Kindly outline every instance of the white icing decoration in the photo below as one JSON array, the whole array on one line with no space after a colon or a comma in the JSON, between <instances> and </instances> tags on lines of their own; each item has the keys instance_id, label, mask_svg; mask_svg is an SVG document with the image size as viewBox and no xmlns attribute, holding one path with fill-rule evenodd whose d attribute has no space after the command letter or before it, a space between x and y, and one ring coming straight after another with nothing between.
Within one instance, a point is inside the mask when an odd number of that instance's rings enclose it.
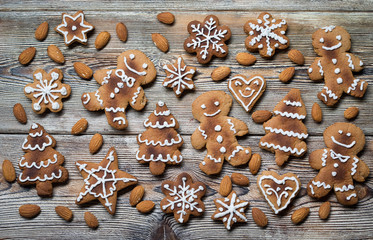
<instances>
[{"instance_id":1,"label":"white icing decoration","mask_svg":"<svg viewBox=\"0 0 373 240\"><path fill-rule=\"evenodd\" d=\"M359 64L361 66L363 66L364 65L362 61L360 61Z\"/></svg>"},{"instance_id":2,"label":"white icing decoration","mask_svg":"<svg viewBox=\"0 0 373 240\"><path fill-rule=\"evenodd\" d=\"M218 101L214 102L215 107L216 106L219 106L220 105L219 101Z\"/></svg>"},{"instance_id":3,"label":"white icing decoration","mask_svg":"<svg viewBox=\"0 0 373 240\"><path fill-rule=\"evenodd\" d=\"M34 129L38 128L38 124L34 123L33 123L31 127L33 129Z\"/></svg>"},{"instance_id":4,"label":"white icing decoration","mask_svg":"<svg viewBox=\"0 0 373 240\"><path fill-rule=\"evenodd\" d=\"M216 139L218 143L222 143L223 141L223 137L220 135L218 135Z\"/></svg>"},{"instance_id":5,"label":"white icing decoration","mask_svg":"<svg viewBox=\"0 0 373 240\"><path fill-rule=\"evenodd\" d=\"M249 32L250 35L254 35L254 32L252 31Z\"/></svg>"},{"instance_id":6,"label":"white icing decoration","mask_svg":"<svg viewBox=\"0 0 373 240\"><path fill-rule=\"evenodd\" d=\"M168 153L164 159L162 154L157 154L159 155L155 158L154 154L151 154L149 158L147 158L146 159L145 154L140 157L139 156L140 151L138 150L136 154L136 159L139 161L143 161L148 162L152 161L154 162L158 161L165 162L172 162L179 163L183 160L182 155L174 155L173 157L169 154Z\"/></svg>"},{"instance_id":7,"label":"white icing decoration","mask_svg":"<svg viewBox=\"0 0 373 240\"><path fill-rule=\"evenodd\" d=\"M234 127L234 124L230 118L228 118L227 121L230 126L230 130L233 131L234 134L236 134L236 131Z\"/></svg>"},{"instance_id":8,"label":"white icing decoration","mask_svg":"<svg viewBox=\"0 0 373 240\"><path fill-rule=\"evenodd\" d=\"M325 189L328 189L332 187L328 184L327 184L324 182L316 181L318 182L312 181L310 185L309 184L311 191L312 195L316 194L315 193L312 186L313 185L319 188L322 187Z\"/></svg>"},{"instance_id":9,"label":"white icing decoration","mask_svg":"<svg viewBox=\"0 0 373 240\"><path fill-rule=\"evenodd\" d=\"M124 70L122 69L119 69L115 70L115 75L120 78L122 82L126 83L126 84L128 88L132 88L134 84L136 81L137 80L132 77L128 77Z\"/></svg>"},{"instance_id":10,"label":"white icing decoration","mask_svg":"<svg viewBox=\"0 0 373 240\"><path fill-rule=\"evenodd\" d=\"M159 112L158 113L155 109L153 113L157 116L169 116L170 114L170 110L168 110ZM160 106L162 105L157 104Z\"/></svg>"},{"instance_id":11,"label":"white icing decoration","mask_svg":"<svg viewBox=\"0 0 373 240\"><path fill-rule=\"evenodd\" d=\"M304 115L300 115L297 113L285 112L287 111L283 112L277 110L273 112L277 115L281 115L281 116L290 118L297 119L302 120L300 119L305 119L306 116Z\"/></svg>"},{"instance_id":12,"label":"white icing decoration","mask_svg":"<svg viewBox=\"0 0 373 240\"><path fill-rule=\"evenodd\" d=\"M339 77L338 79L337 77L337 82L338 84L342 84L343 83L343 79Z\"/></svg>"},{"instance_id":13,"label":"white icing decoration","mask_svg":"<svg viewBox=\"0 0 373 240\"><path fill-rule=\"evenodd\" d=\"M134 94L132 98L131 104L134 105L136 103L136 99L138 98L139 93L140 93L142 88L140 87L138 87L136 92Z\"/></svg>"},{"instance_id":14,"label":"white icing decoration","mask_svg":"<svg viewBox=\"0 0 373 240\"><path fill-rule=\"evenodd\" d=\"M35 146L31 146L31 144L28 144L26 147L25 145L27 142L27 137L25 140L22 146L22 149L25 150L29 149L29 150L33 151L37 149L39 150L37 151L44 151L45 148L52 145L53 142L50 136L48 135L46 135L46 137L48 140L48 142L43 142L41 148L39 144L35 144Z\"/></svg>"},{"instance_id":15,"label":"white icing decoration","mask_svg":"<svg viewBox=\"0 0 373 240\"><path fill-rule=\"evenodd\" d=\"M341 73L340 72L340 68L336 68L334 72L337 74Z\"/></svg>"},{"instance_id":16,"label":"white icing decoration","mask_svg":"<svg viewBox=\"0 0 373 240\"><path fill-rule=\"evenodd\" d=\"M164 82L162 86L167 86L171 83L171 88L177 87L176 92L175 90L176 95L180 95L181 93L180 88L184 89L186 88L190 89L194 89L194 85L192 81L192 84L185 81L191 81L193 80L189 77L187 77L187 75L196 73L194 69L190 69L190 70L183 73L182 72L186 70L187 66L181 67L182 58L178 56L177 63L177 67L171 64L171 65L173 69L169 69L168 65L164 65L163 68L164 69L170 73L172 73L165 78L170 79L170 80Z\"/></svg>"},{"instance_id":17,"label":"white icing decoration","mask_svg":"<svg viewBox=\"0 0 373 240\"><path fill-rule=\"evenodd\" d=\"M145 62L142 66L145 70L148 66Z\"/></svg>"},{"instance_id":18,"label":"white icing decoration","mask_svg":"<svg viewBox=\"0 0 373 240\"><path fill-rule=\"evenodd\" d=\"M204 104L202 104L201 107L202 109L206 109L206 105Z\"/></svg>"},{"instance_id":19,"label":"white icing decoration","mask_svg":"<svg viewBox=\"0 0 373 240\"><path fill-rule=\"evenodd\" d=\"M105 111L110 112L115 112L113 113L121 112L125 112L125 109L124 108L116 107L118 108L111 107L109 108L105 108Z\"/></svg>"},{"instance_id":20,"label":"white icing decoration","mask_svg":"<svg viewBox=\"0 0 373 240\"><path fill-rule=\"evenodd\" d=\"M203 139L207 139L208 136L207 136L205 131L199 126L198 125L198 129L201 133L201 135L205 138Z\"/></svg>"},{"instance_id":21,"label":"white icing decoration","mask_svg":"<svg viewBox=\"0 0 373 240\"><path fill-rule=\"evenodd\" d=\"M150 145L155 146L160 145L162 147L167 146L171 146L175 144L181 143L182 141L182 139L180 135L178 133L177 136L178 139L176 141L173 137L170 141L167 139L166 138L164 142L158 141L155 142L154 140L149 141L148 139L143 140L141 139L142 135L143 134L139 134L138 137L138 139L140 143L144 143L149 146Z\"/></svg>"},{"instance_id":22,"label":"white icing decoration","mask_svg":"<svg viewBox=\"0 0 373 240\"><path fill-rule=\"evenodd\" d=\"M237 146L236 148L227 159L229 161L232 159L230 158L234 158L237 153L243 150L244 150L242 146Z\"/></svg>"},{"instance_id":23,"label":"white icing decoration","mask_svg":"<svg viewBox=\"0 0 373 240\"><path fill-rule=\"evenodd\" d=\"M99 102L102 107L103 104L103 100L100 98L99 91L98 89L95 93L96 98L98 102Z\"/></svg>"},{"instance_id":24,"label":"white icing decoration","mask_svg":"<svg viewBox=\"0 0 373 240\"><path fill-rule=\"evenodd\" d=\"M62 177L62 172L60 169L58 175L56 175L53 171L50 177L46 174L45 173L43 177L38 176L35 178L30 178L30 176L28 176L24 179L22 179L23 175L23 171L19 176L19 181L24 182L32 181L30 182L39 181L43 182L45 181L49 181L54 179L58 179Z\"/></svg>"},{"instance_id":25,"label":"white icing decoration","mask_svg":"<svg viewBox=\"0 0 373 240\"><path fill-rule=\"evenodd\" d=\"M83 101L83 103L84 105L88 104L90 100L90 95L87 93L82 96L87 100Z\"/></svg>"},{"instance_id":26,"label":"white icing decoration","mask_svg":"<svg viewBox=\"0 0 373 240\"><path fill-rule=\"evenodd\" d=\"M69 15L65 14L63 14L63 20L62 18L63 24L57 26L56 30L64 35L64 39L66 44L69 44L76 39L82 42L87 42L86 34L84 33L91 31L93 28L94 27L84 24L84 17L83 13L79 13L75 18ZM63 27L67 27L68 25L66 21L66 18L69 18L75 22L78 18L81 18L81 20L79 24L82 27L86 28L85 30L81 31L81 34L79 34L83 37L81 38L76 35L74 35L72 39L68 40L67 37L69 33L69 31L64 31L60 29Z\"/></svg>"},{"instance_id":27,"label":"white icing decoration","mask_svg":"<svg viewBox=\"0 0 373 240\"><path fill-rule=\"evenodd\" d=\"M321 160L322 160L322 166L325 167L326 165L326 161L328 154L328 150L326 149L324 149L324 152L323 152Z\"/></svg>"},{"instance_id":28,"label":"white icing decoration","mask_svg":"<svg viewBox=\"0 0 373 240\"><path fill-rule=\"evenodd\" d=\"M78 28L74 25L74 27L73 25L71 29L74 31Z\"/></svg>"},{"instance_id":29,"label":"white icing decoration","mask_svg":"<svg viewBox=\"0 0 373 240\"><path fill-rule=\"evenodd\" d=\"M213 162L217 163L221 162L221 158L220 157L217 159L208 154L207 157L208 158L212 161L215 161Z\"/></svg>"},{"instance_id":30,"label":"white icing decoration","mask_svg":"<svg viewBox=\"0 0 373 240\"><path fill-rule=\"evenodd\" d=\"M333 159L337 159L342 162L343 162L343 163L348 161L350 158L350 156L345 156L341 154L334 152L331 148L330 151L330 155L332 158Z\"/></svg>"},{"instance_id":31,"label":"white icing decoration","mask_svg":"<svg viewBox=\"0 0 373 240\"><path fill-rule=\"evenodd\" d=\"M279 133L285 136L292 137L296 137L300 139L304 139L308 137L308 134L293 132L295 131L285 131L282 129L275 128L269 127L265 127L265 130L268 130L273 133L279 134Z\"/></svg>"},{"instance_id":32,"label":"white icing decoration","mask_svg":"<svg viewBox=\"0 0 373 240\"><path fill-rule=\"evenodd\" d=\"M336 26L331 25L329 26L324 27L321 29L324 29L326 33L329 32L333 31L335 27Z\"/></svg>"},{"instance_id":33,"label":"white icing decoration","mask_svg":"<svg viewBox=\"0 0 373 240\"><path fill-rule=\"evenodd\" d=\"M338 96L330 90L329 90L327 86L324 86L324 90L325 89L327 94L329 98L332 98L336 100L337 98L338 100ZM325 99L326 99L326 97L324 94ZM326 100L324 100L326 101L328 100Z\"/></svg>"},{"instance_id":34,"label":"white icing decoration","mask_svg":"<svg viewBox=\"0 0 373 240\"><path fill-rule=\"evenodd\" d=\"M350 184L348 185L344 185L341 187L343 188L335 187L335 191L345 192L351 190L355 189L354 188L354 186Z\"/></svg>"},{"instance_id":35,"label":"white icing decoration","mask_svg":"<svg viewBox=\"0 0 373 240\"><path fill-rule=\"evenodd\" d=\"M158 101L158 105L161 107L165 106L164 105L164 102L162 101Z\"/></svg>"},{"instance_id":36,"label":"white icing decoration","mask_svg":"<svg viewBox=\"0 0 373 240\"><path fill-rule=\"evenodd\" d=\"M43 135L43 131L42 130L39 132L34 133L34 134L30 132L29 135L32 137L39 137Z\"/></svg>"},{"instance_id":37,"label":"white icing decoration","mask_svg":"<svg viewBox=\"0 0 373 240\"><path fill-rule=\"evenodd\" d=\"M313 69L311 68L309 68L308 71L310 73L312 73Z\"/></svg>"},{"instance_id":38,"label":"white icing decoration","mask_svg":"<svg viewBox=\"0 0 373 240\"><path fill-rule=\"evenodd\" d=\"M125 125L126 122L124 117L117 117L113 118L113 123L118 122L119 125Z\"/></svg>"},{"instance_id":39,"label":"white icing decoration","mask_svg":"<svg viewBox=\"0 0 373 240\"><path fill-rule=\"evenodd\" d=\"M333 171L332 174L332 175L334 178L337 174L337 172Z\"/></svg>"},{"instance_id":40,"label":"white icing decoration","mask_svg":"<svg viewBox=\"0 0 373 240\"><path fill-rule=\"evenodd\" d=\"M342 130L338 130L338 133L341 134L344 132Z\"/></svg>"},{"instance_id":41,"label":"white icing decoration","mask_svg":"<svg viewBox=\"0 0 373 240\"><path fill-rule=\"evenodd\" d=\"M108 83L111 75L112 74L112 70L110 70L106 73L108 74L104 77L102 83L101 81L101 85L104 85Z\"/></svg>"},{"instance_id":42,"label":"white icing decoration","mask_svg":"<svg viewBox=\"0 0 373 240\"><path fill-rule=\"evenodd\" d=\"M333 167L334 166L336 168L340 167L339 166L339 164L338 163L334 163Z\"/></svg>"},{"instance_id":43,"label":"white icing decoration","mask_svg":"<svg viewBox=\"0 0 373 240\"><path fill-rule=\"evenodd\" d=\"M203 113L204 115L208 117L212 117L215 116L221 112L221 109L219 109L219 110L211 114Z\"/></svg>"},{"instance_id":44,"label":"white icing decoration","mask_svg":"<svg viewBox=\"0 0 373 240\"><path fill-rule=\"evenodd\" d=\"M299 101L295 101L283 100L283 101L286 105L291 106L302 107L302 103Z\"/></svg>"},{"instance_id":45,"label":"white icing decoration","mask_svg":"<svg viewBox=\"0 0 373 240\"><path fill-rule=\"evenodd\" d=\"M319 72L322 77L324 75L323 68L321 64L321 60L319 60L317 64L319 68Z\"/></svg>"},{"instance_id":46,"label":"white icing decoration","mask_svg":"<svg viewBox=\"0 0 373 240\"><path fill-rule=\"evenodd\" d=\"M224 154L225 152L226 154L226 148L225 147L221 147L220 150L220 152Z\"/></svg>"},{"instance_id":47,"label":"white icing decoration","mask_svg":"<svg viewBox=\"0 0 373 240\"><path fill-rule=\"evenodd\" d=\"M175 119L173 118L171 118L172 123L170 124L168 124L165 120L162 125L161 125L158 120L155 124L152 124L151 122L147 122L150 120L148 119L146 119L144 123L144 126L147 127L162 129L164 128L175 127L176 123Z\"/></svg>"},{"instance_id":48,"label":"white icing decoration","mask_svg":"<svg viewBox=\"0 0 373 240\"><path fill-rule=\"evenodd\" d=\"M332 141L336 144L343 147L348 148L352 148L356 143L356 141L351 142L350 144L344 144L338 141L333 137L335 136L331 136Z\"/></svg>"},{"instance_id":49,"label":"white icing decoration","mask_svg":"<svg viewBox=\"0 0 373 240\"><path fill-rule=\"evenodd\" d=\"M333 64L337 64L337 59L333 58L332 60Z\"/></svg>"},{"instance_id":50,"label":"white icing decoration","mask_svg":"<svg viewBox=\"0 0 373 240\"><path fill-rule=\"evenodd\" d=\"M55 159L49 159L42 161L40 161L39 165L37 162L33 162L30 164L28 163L24 157L22 157L19 163L20 167L24 167L30 169L30 168L34 168L38 169L45 168L49 167L49 165L57 163L57 154L54 154L53 157Z\"/></svg>"},{"instance_id":51,"label":"white icing decoration","mask_svg":"<svg viewBox=\"0 0 373 240\"><path fill-rule=\"evenodd\" d=\"M340 41L342 39L341 35L337 35L336 38L336 39Z\"/></svg>"},{"instance_id":52,"label":"white icing decoration","mask_svg":"<svg viewBox=\"0 0 373 240\"><path fill-rule=\"evenodd\" d=\"M357 165L358 161L359 163L359 159L356 157L353 158L354 162L352 164L353 167L351 169L351 174L352 176L356 173Z\"/></svg>"},{"instance_id":53,"label":"white icing decoration","mask_svg":"<svg viewBox=\"0 0 373 240\"><path fill-rule=\"evenodd\" d=\"M214 128L214 129L216 132L220 132L222 129L223 128L219 125L216 125Z\"/></svg>"},{"instance_id":54,"label":"white icing decoration","mask_svg":"<svg viewBox=\"0 0 373 240\"><path fill-rule=\"evenodd\" d=\"M342 44L340 41L339 43L330 47L322 46L323 49L328 51L332 51L336 49L337 49L342 46Z\"/></svg>"},{"instance_id":55,"label":"white icing decoration","mask_svg":"<svg viewBox=\"0 0 373 240\"><path fill-rule=\"evenodd\" d=\"M320 43L324 43L324 38L320 38L319 42L320 40Z\"/></svg>"},{"instance_id":56,"label":"white icing decoration","mask_svg":"<svg viewBox=\"0 0 373 240\"><path fill-rule=\"evenodd\" d=\"M351 93L350 92L355 90L356 88L356 87L360 81L360 79L355 79L354 81L349 88L348 87L347 93ZM362 91L364 87L365 81L361 81L360 90Z\"/></svg>"},{"instance_id":57,"label":"white icing decoration","mask_svg":"<svg viewBox=\"0 0 373 240\"><path fill-rule=\"evenodd\" d=\"M258 47L260 49L264 48L263 47L263 44L259 44Z\"/></svg>"},{"instance_id":58,"label":"white icing decoration","mask_svg":"<svg viewBox=\"0 0 373 240\"><path fill-rule=\"evenodd\" d=\"M285 152L289 152L293 154L301 155L305 150L303 148L299 150L296 148L287 147L287 146L276 145L272 143L264 142L260 142L261 146L269 148L272 148L276 150L278 149Z\"/></svg>"},{"instance_id":59,"label":"white icing decoration","mask_svg":"<svg viewBox=\"0 0 373 240\"><path fill-rule=\"evenodd\" d=\"M129 56L132 61L135 57L135 55L134 54L130 54Z\"/></svg>"},{"instance_id":60,"label":"white icing decoration","mask_svg":"<svg viewBox=\"0 0 373 240\"><path fill-rule=\"evenodd\" d=\"M353 193L345 198L348 200L351 200L352 197L357 197L356 193Z\"/></svg>"}]
</instances>

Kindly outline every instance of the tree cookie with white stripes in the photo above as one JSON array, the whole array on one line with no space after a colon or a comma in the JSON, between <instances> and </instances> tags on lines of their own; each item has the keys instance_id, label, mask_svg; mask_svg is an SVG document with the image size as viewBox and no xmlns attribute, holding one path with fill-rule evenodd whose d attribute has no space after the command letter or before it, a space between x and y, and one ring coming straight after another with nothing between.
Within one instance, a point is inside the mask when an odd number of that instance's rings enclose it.
<instances>
[{"instance_id":1,"label":"tree cookie with white stripes","mask_svg":"<svg viewBox=\"0 0 373 240\"><path fill-rule=\"evenodd\" d=\"M309 196L316 198L321 198L325 196L333 189L339 202L344 205L355 205L358 201L358 195L354 185L354 181L361 182L365 181L369 174L369 169L366 163L360 159L357 155L363 148L365 144L365 136L362 130L358 127L351 123L347 123L337 122L325 129L323 136L325 144L327 148L316 150L310 154L309 161L311 167L319 171L318 175L308 183L307 190Z\"/></svg>"}]
</instances>

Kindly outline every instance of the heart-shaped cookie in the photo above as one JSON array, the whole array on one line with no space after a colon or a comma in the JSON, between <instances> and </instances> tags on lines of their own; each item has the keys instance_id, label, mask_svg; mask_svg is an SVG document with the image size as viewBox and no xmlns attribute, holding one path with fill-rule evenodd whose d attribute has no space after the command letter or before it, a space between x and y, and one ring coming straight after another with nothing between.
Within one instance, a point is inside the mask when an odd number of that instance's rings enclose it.
<instances>
[{"instance_id":1,"label":"heart-shaped cookie","mask_svg":"<svg viewBox=\"0 0 373 240\"><path fill-rule=\"evenodd\" d=\"M276 214L283 210L288 206L291 201L299 192L301 185L300 181L296 175L292 173L287 173L280 176L276 172L272 171L265 171L260 175L258 177L257 183L261 192L275 213Z\"/></svg>"},{"instance_id":2,"label":"heart-shaped cookie","mask_svg":"<svg viewBox=\"0 0 373 240\"><path fill-rule=\"evenodd\" d=\"M252 76L247 79L242 75L236 75L228 81L228 88L231 93L234 97L242 106L248 113L252 108L256 102L262 95L266 88L266 82L264 78L260 75L256 75Z\"/></svg>"}]
</instances>

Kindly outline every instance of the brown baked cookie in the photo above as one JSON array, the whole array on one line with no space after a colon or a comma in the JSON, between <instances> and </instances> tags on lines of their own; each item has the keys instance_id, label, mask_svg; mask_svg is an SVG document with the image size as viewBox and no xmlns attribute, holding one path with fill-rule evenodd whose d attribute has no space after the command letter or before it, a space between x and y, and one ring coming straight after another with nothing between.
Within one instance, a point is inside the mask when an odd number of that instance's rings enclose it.
<instances>
[{"instance_id":1,"label":"brown baked cookie","mask_svg":"<svg viewBox=\"0 0 373 240\"><path fill-rule=\"evenodd\" d=\"M81 98L83 105L88 111L95 111L104 110L109 124L113 127L120 130L125 129L128 125L125 113L128 104L133 108L138 111L143 109L147 101L144 90L141 86L154 81L156 74L156 70L151 60L142 52L138 50L129 50L122 53L118 58L117 69L104 69L96 71L94 75L95 80L101 85L97 91L83 94Z\"/></svg>"},{"instance_id":2,"label":"brown baked cookie","mask_svg":"<svg viewBox=\"0 0 373 240\"><path fill-rule=\"evenodd\" d=\"M47 73L42 69L37 69L33 74L34 82L30 83L25 86L24 91L26 97L32 100L32 108L36 114L40 114L44 113L46 109L48 109L53 112L58 112L62 110L63 106L62 99L68 97L71 93L71 87L67 84L62 84L61 81L63 77L63 74L61 70L55 68L48 73Z\"/></svg>"},{"instance_id":3,"label":"brown baked cookie","mask_svg":"<svg viewBox=\"0 0 373 240\"><path fill-rule=\"evenodd\" d=\"M44 128L39 124L33 123L30 129L28 137L25 140L22 146L23 151L27 153L19 160L19 166L22 171L18 178L18 183L21 185L36 185L37 194L40 196L51 196L53 193L53 183L62 183L67 181L68 177L68 172L65 168L61 166L64 162L64 156L54 149L56 142L54 138L46 132Z\"/></svg>"},{"instance_id":4,"label":"brown baked cookie","mask_svg":"<svg viewBox=\"0 0 373 240\"><path fill-rule=\"evenodd\" d=\"M115 215L117 199L117 192L129 186L137 184L137 179L133 176L125 172L118 169L118 159L116 151L114 147L109 149L109 150L105 158L99 163L81 161L77 161L76 164L77 168L84 178L84 185L76 200L76 204L83 204L91 201L97 198L110 214Z\"/></svg>"},{"instance_id":5,"label":"brown baked cookie","mask_svg":"<svg viewBox=\"0 0 373 240\"><path fill-rule=\"evenodd\" d=\"M162 192L167 196L161 200L160 206L163 212L168 213L173 213L176 220L181 223L186 223L188 220L190 215L199 216L204 212L205 208L204 204L200 199L206 194L206 187L204 183L200 182L193 182L193 181L190 175L184 172L179 175L175 181L163 181L161 185Z\"/></svg>"},{"instance_id":6,"label":"brown baked cookie","mask_svg":"<svg viewBox=\"0 0 373 240\"><path fill-rule=\"evenodd\" d=\"M212 56L221 57L219 58L225 57L228 53L228 47L225 43L225 41L229 40L231 36L231 32L229 26L219 26L219 20L215 15L210 15L205 18L203 23L196 20L189 23L187 29L190 35L184 42L184 49L189 53L196 53L199 63L205 64L211 61Z\"/></svg>"},{"instance_id":7,"label":"brown baked cookie","mask_svg":"<svg viewBox=\"0 0 373 240\"><path fill-rule=\"evenodd\" d=\"M330 126L325 130L323 135L325 144L327 148L314 151L310 154L309 161L311 167L319 171L318 175L308 183L307 190L309 196L317 198L321 198L325 196L333 189L339 202L344 205L355 205L358 201L358 196L354 186L354 181L363 182L369 176L369 169L365 162L361 160L357 155L363 148L365 144L365 136L362 130L358 127L351 123L344 123L338 122Z\"/></svg>"},{"instance_id":8,"label":"brown baked cookie","mask_svg":"<svg viewBox=\"0 0 373 240\"><path fill-rule=\"evenodd\" d=\"M245 148L238 144L236 136L242 136L248 133L248 126L242 121L232 117L227 117L232 104L232 98L226 93L222 91L210 91L199 96L192 104L192 111L194 118L198 120L201 124L195 131L191 137L191 143L195 149L207 148L207 154L206 156L199 166L202 171L209 175L213 174L217 174L221 172L224 160L228 161L232 166L236 166L245 164L251 159L251 148L249 147Z\"/></svg>"},{"instance_id":9,"label":"brown baked cookie","mask_svg":"<svg viewBox=\"0 0 373 240\"><path fill-rule=\"evenodd\" d=\"M318 98L328 106L332 106L338 102L343 93L346 93L355 97L363 97L367 88L368 83L353 76L353 72L360 72L363 68L363 63L360 58L351 53L348 52L351 46L351 41L349 33L342 27L338 26L329 26L317 30L312 36L314 51L321 57L317 57L308 70L308 74L311 80L318 81L324 79L325 85L322 91L318 93Z\"/></svg>"}]
</instances>

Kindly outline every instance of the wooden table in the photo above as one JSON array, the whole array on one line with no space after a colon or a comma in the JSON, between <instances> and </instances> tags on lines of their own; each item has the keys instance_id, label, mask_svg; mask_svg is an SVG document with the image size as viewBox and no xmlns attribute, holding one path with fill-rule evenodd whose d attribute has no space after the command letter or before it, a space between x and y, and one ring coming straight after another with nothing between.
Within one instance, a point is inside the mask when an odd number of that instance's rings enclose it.
<instances>
[{"instance_id":1,"label":"wooden table","mask_svg":"<svg viewBox=\"0 0 373 240\"><path fill-rule=\"evenodd\" d=\"M291 88L299 88L307 108L308 116L305 121L310 135L307 140L309 152L324 147L322 133L326 127L337 121L346 122L342 114L347 107L356 106L360 107L360 115L352 122L362 128L366 136L365 150L358 155L373 169L373 94L369 88L363 100L344 95L337 107L327 107L318 100L316 94L323 88L323 83L313 83L305 72L316 56L311 43L311 35L316 29L331 24L344 26L352 36L352 52L363 59L366 68L357 76L369 82L373 75L372 19L373 1L321 1L285 0L274 3L270 1L209 1L205 2L148 0L144 1L61 1L53 0L43 3L33 0L23 2L3 0L0 7L0 96L0 161L10 159L16 167L19 159L23 154L21 146L32 123L38 122L57 139L57 150L65 156L65 167L70 171L69 183L54 187L54 197L43 199L37 196L35 188L23 188L16 183L8 184L0 173L0 238L71 239L209 239L288 238L294 239L327 238L363 239L373 237L373 201L372 194L373 180L370 176L364 184L356 184L361 199L355 207L344 207L337 202L334 193L325 199L332 202L332 213L327 221L319 220L318 209L322 202L311 198L306 193L305 185L318 173L308 165L308 154L302 158L292 158L282 169L274 163L274 155L258 148L258 142L264 131L261 124L255 124L239 104L234 101L230 115L247 122L251 134L239 139L240 144L252 147L253 152L260 153L263 159L261 170L275 170L281 173L294 172L299 176L303 185L300 194L284 214L279 216L274 214L258 191L256 180L247 167L237 168L225 164L221 174L214 177L206 176L197 166L207 152L194 150L190 142L190 136L199 124L191 115L191 104L195 98L206 91L219 90L227 91L227 81L213 82L210 77L211 71L218 66L231 66L232 75L239 74L249 75L261 73L267 80L267 90L253 110L272 110L275 104L283 98ZM145 88L148 103L143 111L127 110L129 127L122 132L108 126L104 112L88 112L82 105L80 98L83 92L96 90L99 86L94 80L88 81L79 78L73 68L73 63L81 60L94 70L116 66L116 57L127 49L138 49L146 53L158 68L156 81ZM100 203L96 202L79 208L74 202L83 183L81 175L75 167L75 161L80 160L99 162L111 146L117 147L120 168L136 176L146 189L145 199L156 201L156 207L151 214L141 214L128 203L130 189L122 191L118 198L117 215L111 216ZM164 175L158 178L151 175L147 165L139 165L134 157L137 149L136 136L145 130L142 123L150 114L159 100L164 100L180 124L180 132L185 142L181 150L185 160L180 166L168 167ZM296 66L296 75L288 85L278 81L278 74L287 67L295 65L287 58L287 51L280 52L271 60L265 60L256 53L257 61L255 65L247 67L239 65L235 59L236 53L245 51L243 26L246 21L257 17L263 11L269 11L276 18L286 19L288 23L287 35L291 41L291 47L302 51L306 58L305 66ZM204 201L206 210L202 218L192 217L186 225L178 224L172 215L165 215L158 205L164 195L159 191L162 180L175 178L182 171L189 172L194 178L204 182L209 186ZM207 14L216 14L223 24L231 27L232 37L229 43L229 56L225 59L214 59L210 64L203 66L197 62L195 56L186 53L183 48L183 42L188 35L186 29L188 22L196 19L202 21ZM64 102L63 112L37 115L31 110L31 101L24 96L23 89L26 84L32 82L32 73L38 68L49 70L56 67L64 71L64 83L70 84L72 91L71 97ZM251 182L249 187L233 187L243 199L251 201L247 212L248 224L236 224L233 230L227 231L221 222L215 222L210 217L215 210L214 199L219 197L218 190L221 178L234 172L240 172L249 177ZM187 64L197 67L198 73L195 77L196 90L179 99L175 97L173 92L161 85L165 75L159 64L165 60L171 61L179 55L183 56ZM77 45L71 48L65 46L62 37L52 29L61 22L61 12L74 13L78 10L84 10L87 20L97 28L90 36L88 46ZM29 221L18 215L18 207L26 203L41 205L42 213L36 218ZM170 51L165 55L152 44L151 33L162 33L170 41ZM251 217L251 207L260 207L270 220L266 229L258 228ZM21 66L17 60L20 53L28 46L36 46L37 54L30 66ZM310 207L311 214L303 224L296 226L291 223L290 217L294 210L301 207ZM50 44L56 44L65 55L66 63L60 66L49 59L46 50ZM88 149L89 139L98 132L104 135L104 144L99 154L91 155ZM25 108L29 119L26 125L18 123L12 113L12 106L19 101ZM82 136L71 136L70 129L82 116L89 120L89 129ZM57 216L54 209L58 204L70 207L74 213L74 220L69 224ZM48 38L40 43L34 37L34 30L43 20L50 23ZM100 52L94 48L95 37L102 31L108 31L112 36L108 45ZM100 226L97 230L91 230L85 225L83 215L88 209L99 218ZM176 17L175 25L169 26L159 23L155 17L161 11L172 11ZM325 119L318 125L310 118L311 108L314 102L320 102ZM120 42L115 33L115 26L120 20L127 25L129 35L127 43Z\"/></svg>"}]
</instances>

